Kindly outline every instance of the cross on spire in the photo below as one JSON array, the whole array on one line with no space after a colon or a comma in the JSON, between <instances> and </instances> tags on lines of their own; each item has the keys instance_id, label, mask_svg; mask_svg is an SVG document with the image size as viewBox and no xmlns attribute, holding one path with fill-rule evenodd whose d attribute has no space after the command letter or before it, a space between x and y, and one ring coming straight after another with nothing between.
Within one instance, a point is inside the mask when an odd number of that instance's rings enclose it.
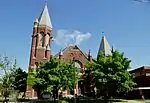
<instances>
[{"instance_id":1,"label":"cross on spire","mask_svg":"<svg viewBox=\"0 0 150 103\"><path fill-rule=\"evenodd\" d=\"M104 32L101 32L101 35L104 36Z\"/></svg>"},{"instance_id":2,"label":"cross on spire","mask_svg":"<svg viewBox=\"0 0 150 103\"><path fill-rule=\"evenodd\" d=\"M47 5L47 1L49 0L45 0L45 5Z\"/></svg>"}]
</instances>

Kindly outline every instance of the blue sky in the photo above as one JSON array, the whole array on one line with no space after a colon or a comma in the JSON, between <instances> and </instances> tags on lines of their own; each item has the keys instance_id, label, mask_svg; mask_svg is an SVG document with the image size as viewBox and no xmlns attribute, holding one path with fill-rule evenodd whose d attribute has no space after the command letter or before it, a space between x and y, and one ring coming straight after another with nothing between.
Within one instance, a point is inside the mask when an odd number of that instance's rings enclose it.
<instances>
[{"instance_id":1,"label":"blue sky","mask_svg":"<svg viewBox=\"0 0 150 103\"><path fill-rule=\"evenodd\" d=\"M120 51L125 53L125 56L132 60L132 68L134 68L145 65L150 67L150 42L149 44L150 38L150 5L142 3L134 2L131 0L48 0L48 6L53 26L53 35L55 36L57 31L62 29L68 31L72 30L75 31L79 31L83 33L90 33L91 37L87 40L83 41L79 46L83 51L87 52L90 47L92 50L92 54L95 58L100 44L101 36L100 32L104 31L110 45L114 45L116 49ZM29 61L31 42L32 29L35 18L38 18L44 6L44 0L14 0L16 1L8 0L2 0L0 3L0 54L6 53L10 57L15 57L19 66L26 70L27 70ZM61 47L54 42L52 48L53 54L57 53Z\"/></svg>"}]
</instances>

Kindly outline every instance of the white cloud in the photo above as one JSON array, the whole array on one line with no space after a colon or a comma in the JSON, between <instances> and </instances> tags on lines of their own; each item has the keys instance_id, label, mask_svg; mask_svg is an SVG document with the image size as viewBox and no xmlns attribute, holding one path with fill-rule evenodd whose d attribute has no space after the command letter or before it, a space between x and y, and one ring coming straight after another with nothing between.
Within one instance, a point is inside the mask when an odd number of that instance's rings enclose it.
<instances>
[{"instance_id":1,"label":"white cloud","mask_svg":"<svg viewBox=\"0 0 150 103\"><path fill-rule=\"evenodd\" d=\"M62 46L68 46L69 44L73 44L80 45L83 41L88 40L91 36L91 34L89 33L84 33L77 30L73 31L63 30L65 29L61 29L56 32L56 36L54 38L54 42L59 45Z\"/></svg>"},{"instance_id":2,"label":"white cloud","mask_svg":"<svg viewBox=\"0 0 150 103\"><path fill-rule=\"evenodd\" d=\"M150 0L133 0L135 1L143 3L150 3Z\"/></svg>"}]
</instances>

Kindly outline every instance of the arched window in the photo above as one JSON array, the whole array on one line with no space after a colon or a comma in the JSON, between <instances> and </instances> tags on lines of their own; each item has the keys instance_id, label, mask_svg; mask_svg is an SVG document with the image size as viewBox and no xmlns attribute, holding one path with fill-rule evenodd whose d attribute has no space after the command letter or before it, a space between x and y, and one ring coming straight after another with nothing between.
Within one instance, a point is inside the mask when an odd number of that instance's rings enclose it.
<instances>
[{"instance_id":1,"label":"arched window","mask_svg":"<svg viewBox=\"0 0 150 103\"><path fill-rule=\"evenodd\" d=\"M79 73L82 72L82 65L80 61L75 61L75 66L77 69L77 70Z\"/></svg>"},{"instance_id":2,"label":"arched window","mask_svg":"<svg viewBox=\"0 0 150 103\"><path fill-rule=\"evenodd\" d=\"M45 38L46 47L49 43L49 34L47 34Z\"/></svg>"},{"instance_id":3,"label":"arched window","mask_svg":"<svg viewBox=\"0 0 150 103\"><path fill-rule=\"evenodd\" d=\"M42 46L43 48L44 44L44 32L40 32L40 46Z\"/></svg>"}]
</instances>

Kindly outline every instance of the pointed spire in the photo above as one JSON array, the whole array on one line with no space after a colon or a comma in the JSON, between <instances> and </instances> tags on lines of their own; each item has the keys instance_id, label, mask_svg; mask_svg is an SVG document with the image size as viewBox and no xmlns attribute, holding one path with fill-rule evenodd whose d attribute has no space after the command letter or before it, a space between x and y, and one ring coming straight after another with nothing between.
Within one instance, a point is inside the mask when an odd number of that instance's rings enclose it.
<instances>
[{"instance_id":1,"label":"pointed spire","mask_svg":"<svg viewBox=\"0 0 150 103\"><path fill-rule=\"evenodd\" d=\"M35 19L34 23L34 27L37 27L38 25L38 19Z\"/></svg>"},{"instance_id":2,"label":"pointed spire","mask_svg":"<svg viewBox=\"0 0 150 103\"><path fill-rule=\"evenodd\" d=\"M60 49L60 51L59 55L62 56L63 54L62 49Z\"/></svg>"},{"instance_id":3,"label":"pointed spire","mask_svg":"<svg viewBox=\"0 0 150 103\"><path fill-rule=\"evenodd\" d=\"M61 48L59 54L59 59L62 60L63 53Z\"/></svg>"},{"instance_id":4,"label":"pointed spire","mask_svg":"<svg viewBox=\"0 0 150 103\"><path fill-rule=\"evenodd\" d=\"M50 45L48 44L46 48L47 52L48 51L52 50L50 49Z\"/></svg>"},{"instance_id":5,"label":"pointed spire","mask_svg":"<svg viewBox=\"0 0 150 103\"><path fill-rule=\"evenodd\" d=\"M88 55L91 56L91 49L89 49L89 51Z\"/></svg>"},{"instance_id":6,"label":"pointed spire","mask_svg":"<svg viewBox=\"0 0 150 103\"><path fill-rule=\"evenodd\" d=\"M88 58L89 61L92 61L91 49L89 49Z\"/></svg>"},{"instance_id":7,"label":"pointed spire","mask_svg":"<svg viewBox=\"0 0 150 103\"><path fill-rule=\"evenodd\" d=\"M114 52L115 51L114 46L113 44L112 46L112 52Z\"/></svg>"},{"instance_id":8,"label":"pointed spire","mask_svg":"<svg viewBox=\"0 0 150 103\"><path fill-rule=\"evenodd\" d=\"M51 28L52 28L52 24L51 21L48 10L47 3L46 1L45 6L40 16L39 21L39 25L45 25Z\"/></svg>"},{"instance_id":9,"label":"pointed spire","mask_svg":"<svg viewBox=\"0 0 150 103\"><path fill-rule=\"evenodd\" d=\"M38 19L36 17L35 22L36 23L38 23Z\"/></svg>"},{"instance_id":10,"label":"pointed spire","mask_svg":"<svg viewBox=\"0 0 150 103\"><path fill-rule=\"evenodd\" d=\"M107 56L112 54L110 46L105 36L103 34L100 46L97 57L97 60L101 54L104 53L105 56Z\"/></svg>"}]
</instances>

